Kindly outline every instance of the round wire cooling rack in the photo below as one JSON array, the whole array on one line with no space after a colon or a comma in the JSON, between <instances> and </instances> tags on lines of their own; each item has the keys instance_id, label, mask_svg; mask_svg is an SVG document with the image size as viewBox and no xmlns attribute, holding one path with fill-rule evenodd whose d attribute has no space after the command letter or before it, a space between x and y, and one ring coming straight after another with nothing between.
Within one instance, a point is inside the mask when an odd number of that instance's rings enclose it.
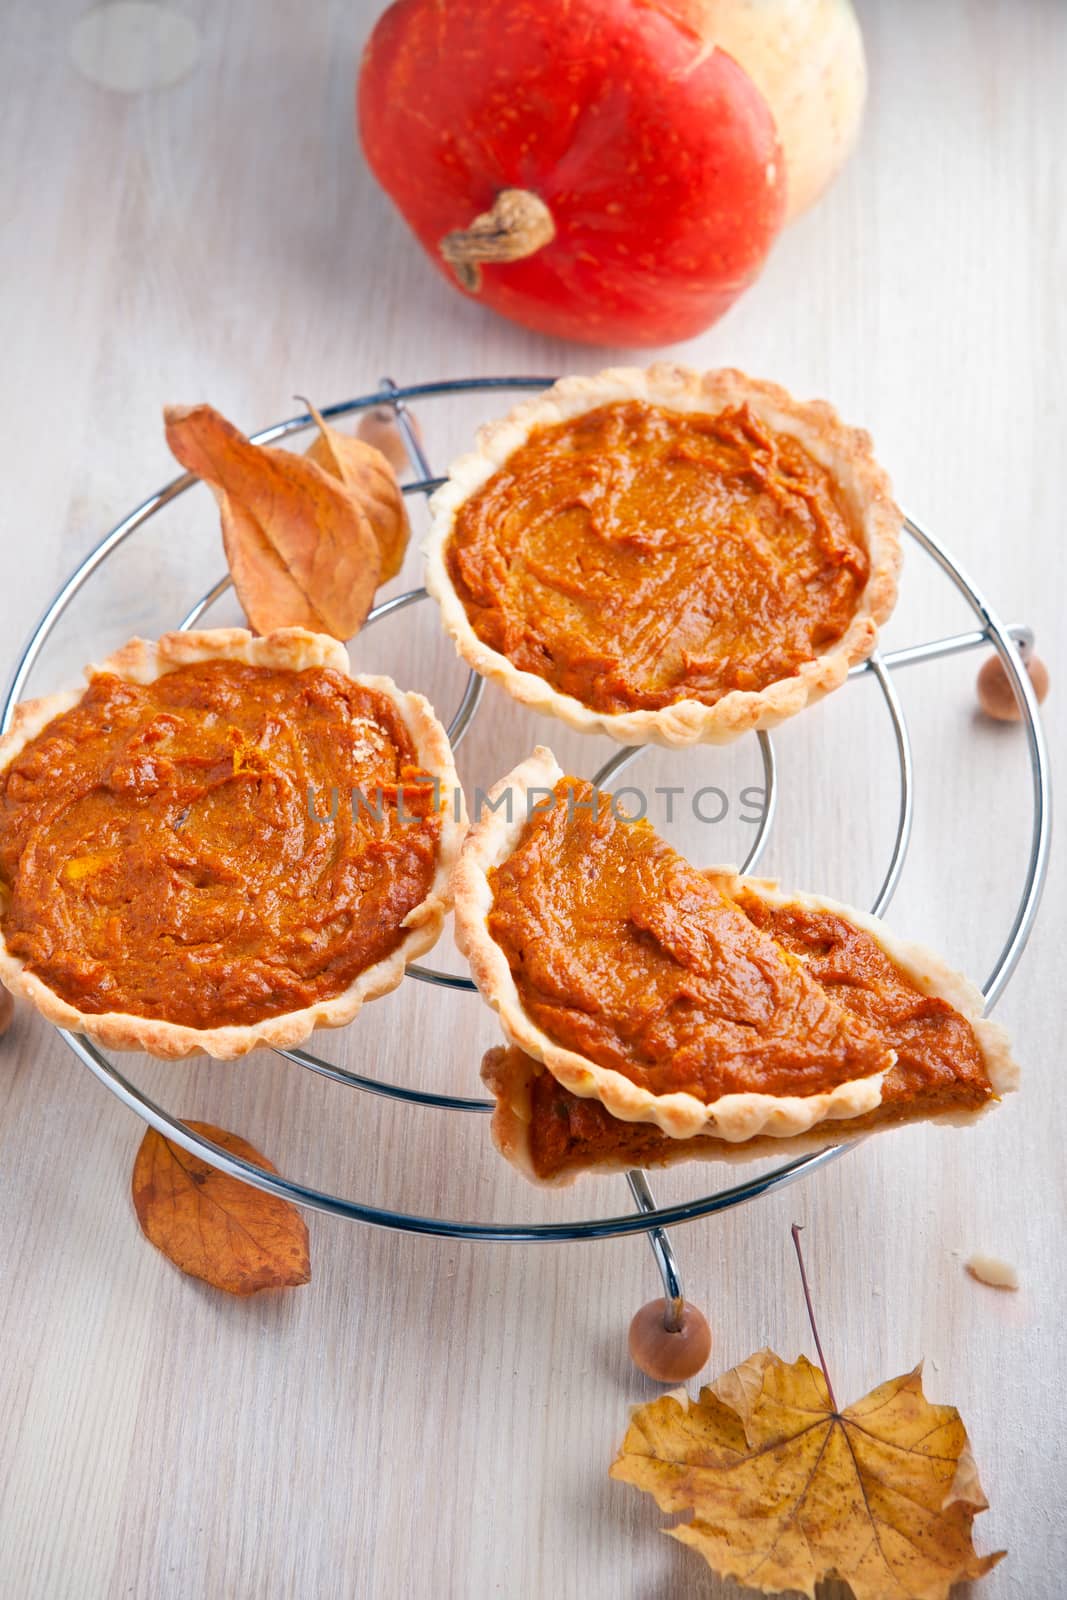
<instances>
[{"instance_id":1,"label":"round wire cooling rack","mask_svg":"<svg viewBox=\"0 0 1067 1600\"><path fill-rule=\"evenodd\" d=\"M646 1233L663 1282L668 1330L680 1327L682 1288L676 1260L663 1229L737 1206L793 1182L845 1153L851 1143L832 1144L731 1186L672 1206L657 1206L643 1171L626 1174L635 1209L609 1217L543 1224L451 1219L394 1211L323 1191L256 1165L214 1144L150 1099L86 1038L58 1029L71 1051L119 1100L180 1147L238 1179L303 1206L393 1230L461 1239L519 1242L592 1240ZM907 722L893 680L895 671L987 646L995 648L1017 699L1029 756L1031 788L1031 839L1023 884L1000 952L982 988L988 1012L997 1001L1014 971L1033 926L1047 869L1050 832L1050 790L1047 752L1035 696L1024 662L1033 642L1029 627L1004 624L938 541L906 517L904 531L968 602L978 623L976 629L876 655L852 669L850 677L871 676L877 682L892 730L899 766L899 804L889 861L871 912L881 916L890 903L905 864L913 816L913 766ZM386 377L375 392L324 408L322 415L333 420L385 405L391 409L419 478L402 486L406 495L429 496L442 480L434 476L407 408L409 402L501 391L537 392L555 380L542 377L467 378L399 387ZM22 651L0 713L0 732L5 731L55 625L87 581L133 534L198 480L184 474L150 497L115 526L85 558L53 597ZM484 1114L493 1111L492 1101L435 1093L352 1072L304 1049L276 1052L294 1064L359 1091L412 1105L459 1113ZM741 872L754 869L767 843L775 811L777 784L772 738L764 732L757 734L765 784L764 812ZM462 741L479 706L484 681L471 671L447 732L454 747ZM251 436L255 444L271 444L315 425L306 411ZM417 588L384 601L370 613L364 628L427 598L425 589ZM192 629L231 585L227 575L208 589L177 625ZM470 979L412 964L408 977L454 990L474 991ZM641 746L620 749L593 777L602 786L642 756Z\"/></svg>"}]
</instances>

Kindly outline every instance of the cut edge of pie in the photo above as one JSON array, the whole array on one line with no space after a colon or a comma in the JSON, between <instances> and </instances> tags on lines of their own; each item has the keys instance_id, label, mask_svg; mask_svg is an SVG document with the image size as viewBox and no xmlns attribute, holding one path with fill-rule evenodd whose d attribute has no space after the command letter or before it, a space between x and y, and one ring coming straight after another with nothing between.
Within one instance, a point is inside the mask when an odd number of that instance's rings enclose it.
<instances>
[{"instance_id":1,"label":"cut edge of pie","mask_svg":"<svg viewBox=\"0 0 1067 1600\"><path fill-rule=\"evenodd\" d=\"M687 1138L674 1138L648 1123L657 1148L599 1155L595 1160L570 1163L547 1175L539 1171L530 1142L533 1121L532 1088L538 1077L549 1069L516 1046L493 1046L483 1056L480 1075L496 1104L489 1124L493 1143L499 1154L536 1187L567 1188L587 1174L619 1175L635 1168L661 1169L695 1160L736 1164L785 1155L791 1158L822 1149L835 1141L836 1131L824 1123L790 1137L784 1145L781 1137L763 1134L738 1143L700 1133ZM965 1119L946 1116L939 1120L973 1120L973 1114Z\"/></svg>"},{"instance_id":2,"label":"cut edge of pie","mask_svg":"<svg viewBox=\"0 0 1067 1600\"><path fill-rule=\"evenodd\" d=\"M843 684L851 667L870 656L896 601L903 515L893 500L890 478L875 459L869 433L844 424L833 407L823 401L798 402L782 387L731 368L700 372L673 363L661 361L646 368L608 368L595 376L569 376L478 431L475 449L452 462L447 479L431 498L431 527L423 546L426 588L439 604L443 625L461 657L480 675L501 685L515 700L537 712L553 715L582 733L603 733L624 744L654 743L669 747L728 742L751 730L770 729ZM867 547L871 570L846 633L794 674L756 690L732 690L713 704L687 698L658 710L598 712L534 674L521 669L477 637L448 571L446 550L458 512L536 428L567 420L604 404L635 399L682 413L711 412L746 403L770 426L793 437L830 473L849 497L853 520Z\"/></svg>"},{"instance_id":3,"label":"cut edge of pie","mask_svg":"<svg viewBox=\"0 0 1067 1600\"><path fill-rule=\"evenodd\" d=\"M402 982L406 965L434 946L451 905L450 876L467 823L447 801L441 807L442 829L434 875L428 894L405 918L406 935L390 955L366 968L340 993L301 1009L247 1023L200 1028L127 1012L86 1013L61 997L9 950L0 931L0 979L12 994L27 1000L50 1022L69 1031L84 1034L106 1049L142 1051L163 1059L177 1059L201 1052L221 1061L239 1058L257 1047L289 1049L305 1041L316 1028L340 1028L353 1020L365 1003L389 993ZM85 667L86 686L99 674L112 674L130 683L147 684L179 668L215 660L290 671L327 667L390 700L412 739L420 765L440 778L443 796L461 795L450 743L428 700L418 692L401 690L389 676L352 673L346 646L333 638L301 628L284 628L259 637L240 627L167 633L155 641L133 638L102 662ZM85 691L83 687L16 704L9 730L0 741L0 774L55 717L75 707Z\"/></svg>"},{"instance_id":4,"label":"cut edge of pie","mask_svg":"<svg viewBox=\"0 0 1067 1600\"><path fill-rule=\"evenodd\" d=\"M551 791L564 775L550 749L539 747L492 788L484 814L471 826L452 874L456 938L482 996L497 1013L507 1041L544 1065L559 1084L580 1098L595 1098L619 1121L651 1123L672 1138L685 1141L701 1134L752 1153L751 1140L779 1141L807 1134L821 1123L861 1118L879 1108L885 1073L877 1072L807 1097L733 1092L708 1103L685 1091L657 1095L618 1072L558 1044L527 1015L505 952L490 935L487 920L494 900L488 874L513 852L527 823L527 793ZM715 869L711 875L726 889L740 884L770 901L836 913L872 935L884 952L928 995L940 997L960 1013L973 1029L990 1083L997 1095L1015 1088L1018 1074L1004 1029L982 1017L983 998L977 989L933 952L893 934L877 919L834 901L810 894L781 893L771 880L740 878L730 869ZM492 810L510 788L512 796L510 821L504 809Z\"/></svg>"},{"instance_id":5,"label":"cut edge of pie","mask_svg":"<svg viewBox=\"0 0 1067 1600\"><path fill-rule=\"evenodd\" d=\"M532 1088L537 1078L549 1069L516 1046L498 1045L486 1050L479 1072L495 1103L489 1126L497 1152L536 1187L565 1188L588 1174L608 1175L625 1173L635 1168L662 1169L692 1161L738 1164L785 1157L790 1160L825 1149L843 1139L860 1140L870 1134L919 1122L968 1127L990 1110L997 1100L993 1098L976 1108L922 1112L869 1126L825 1123L784 1139L771 1135L759 1135L738 1143L707 1134L675 1139L648 1123L651 1143L635 1153L634 1149L602 1153L590 1160L572 1161L547 1175L538 1169L531 1143L533 1121ZM1004 1083L1000 1093L1015 1086Z\"/></svg>"}]
</instances>

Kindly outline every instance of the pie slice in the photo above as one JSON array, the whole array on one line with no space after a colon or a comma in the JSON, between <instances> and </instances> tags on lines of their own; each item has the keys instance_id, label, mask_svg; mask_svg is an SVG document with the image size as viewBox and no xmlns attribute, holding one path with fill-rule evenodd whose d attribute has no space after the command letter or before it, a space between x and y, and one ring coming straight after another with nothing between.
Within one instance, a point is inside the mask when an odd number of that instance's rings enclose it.
<instances>
[{"instance_id":1,"label":"pie slice","mask_svg":"<svg viewBox=\"0 0 1067 1600\"><path fill-rule=\"evenodd\" d=\"M853 1130L921 1116L971 1117L1015 1084L1015 1070L1002 1029L981 1018L981 995L930 953L898 940L873 918L812 896L782 894L770 882L693 869L644 822L628 822L584 781L564 777L550 752L540 748L491 791L490 808L469 834L453 875L458 936L481 992L499 1013L512 1052L487 1057L487 1080L499 1100L495 1131L502 1149L526 1170L550 1179L585 1166L623 1166L674 1157L671 1142L688 1154L762 1153L769 1142L807 1135L824 1123Z\"/></svg>"},{"instance_id":2,"label":"pie slice","mask_svg":"<svg viewBox=\"0 0 1067 1600\"><path fill-rule=\"evenodd\" d=\"M666 845L648 824L617 816L610 796L562 773L550 751L540 748L492 790L485 813L468 837L453 876L458 938L482 994L498 1011L508 1040L545 1062L556 1079L579 1096L596 1098L623 1121L651 1121L676 1138L711 1131L735 1141L772 1131L785 1136L826 1118L860 1115L879 1103L881 1079L894 1057L867 1022L845 1011L771 936L756 928L720 888Z\"/></svg>"},{"instance_id":3,"label":"pie slice","mask_svg":"<svg viewBox=\"0 0 1067 1600\"><path fill-rule=\"evenodd\" d=\"M982 996L931 953L899 940L870 918L810 895L784 895L771 882L713 874L746 914L804 961L808 971L849 1009L872 1023L897 1055L883 1082L881 1100L874 1111L791 1137L786 1148L791 1156L829 1141L920 1119L954 1123L969 1122L1016 1086L1017 1072L1002 1028L981 1017ZM782 1141L763 1136L733 1144L712 1136L673 1139L652 1122L621 1122L597 1100L578 1097L555 1081L541 1062L512 1046L491 1048L482 1062L482 1077L498 1102L491 1127L498 1150L533 1182L565 1186L585 1171L620 1172L634 1166L665 1166L692 1159L751 1159L783 1153Z\"/></svg>"},{"instance_id":4,"label":"pie slice","mask_svg":"<svg viewBox=\"0 0 1067 1600\"><path fill-rule=\"evenodd\" d=\"M870 654L895 601L902 518L866 433L845 426L824 402L799 403L780 388L729 369L702 374L668 363L564 379L479 433L475 451L458 459L433 499L425 581L462 658L521 702L587 732L604 732L621 742L672 745L727 741L750 729L771 727L843 683L850 667Z\"/></svg>"},{"instance_id":5,"label":"pie slice","mask_svg":"<svg viewBox=\"0 0 1067 1600\"><path fill-rule=\"evenodd\" d=\"M461 798L448 739L426 700L383 677L352 677L343 644L298 628L257 637L234 628L133 640L87 675L88 688L20 705L0 748L0 978L53 1022L111 1047L173 1058L199 1051L227 1060L261 1045L292 1047L318 1028L348 1024L363 1003L397 987L406 964L435 943L449 903L448 878L463 830Z\"/></svg>"}]
</instances>

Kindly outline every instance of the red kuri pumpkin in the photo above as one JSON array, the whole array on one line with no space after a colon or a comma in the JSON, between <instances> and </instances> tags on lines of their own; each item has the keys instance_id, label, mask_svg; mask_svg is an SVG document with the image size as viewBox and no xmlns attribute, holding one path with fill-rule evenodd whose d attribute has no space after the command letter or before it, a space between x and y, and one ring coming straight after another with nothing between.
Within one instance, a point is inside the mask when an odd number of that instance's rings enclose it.
<instances>
[{"instance_id":1,"label":"red kuri pumpkin","mask_svg":"<svg viewBox=\"0 0 1067 1600\"><path fill-rule=\"evenodd\" d=\"M522 323L566 339L625 346L664 344L692 337L713 322L756 277L784 216L785 172L771 111L755 84L726 52L707 47L697 30L652 0L397 0L379 20L365 52L359 83L359 127L370 166L441 271L477 300Z\"/></svg>"}]
</instances>

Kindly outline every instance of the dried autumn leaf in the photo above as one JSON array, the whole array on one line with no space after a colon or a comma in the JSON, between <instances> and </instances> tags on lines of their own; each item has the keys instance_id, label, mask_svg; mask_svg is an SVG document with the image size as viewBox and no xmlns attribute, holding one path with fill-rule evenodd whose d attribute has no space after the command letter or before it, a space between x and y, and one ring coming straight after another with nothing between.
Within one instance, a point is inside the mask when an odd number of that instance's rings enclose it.
<instances>
[{"instance_id":1,"label":"dried autumn leaf","mask_svg":"<svg viewBox=\"0 0 1067 1600\"><path fill-rule=\"evenodd\" d=\"M306 452L306 456L343 483L371 523L377 541L381 559L380 582L386 582L400 571L410 535L410 526L404 501L393 467L383 451L363 439L343 434L328 424L310 401L304 400L320 431Z\"/></svg>"},{"instance_id":2,"label":"dried autumn leaf","mask_svg":"<svg viewBox=\"0 0 1067 1600\"><path fill-rule=\"evenodd\" d=\"M986 1508L963 1423L953 1407L932 1405L922 1394L921 1368L881 1385L857 1404L837 1413L824 1374L803 1357L789 1365L769 1350L761 1350L702 1391L696 1403L668 1394L636 1410L610 1475L652 1494L663 1511L693 1510L693 1519L666 1531L698 1551L715 1571L763 1593L797 1591L814 1598L816 1582L834 1576L846 1580L857 1600L945 1600L954 1583L986 1574L1005 1553L977 1556L970 1537L975 1514Z\"/></svg>"},{"instance_id":3,"label":"dried autumn leaf","mask_svg":"<svg viewBox=\"0 0 1067 1600\"><path fill-rule=\"evenodd\" d=\"M248 1295L263 1289L301 1285L310 1279L308 1230L299 1211L286 1201L230 1177L149 1129L138 1151L132 1175L132 1198L143 1233L180 1269L234 1295ZM238 1156L276 1172L273 1164L245 1140L212 1124L191 1121L188 1126Z\"/></svg>"},{"instance_id":4,"label":"dried autumn leaf","mask_svg":"<svg viewBox=\"0 0 1067 1600\"><path fill-rule=\"evenodd\" d=\"M378 543L369 519L343 485L315 462L289 451L254 445L211 406L165 408L166 438L176 460L210 486L220 507L225 550L234 585L251 626L261 634L286 626L301 626L345 640L355 635L372 606L381 568Z\"/></svg>"}]
</instances>

